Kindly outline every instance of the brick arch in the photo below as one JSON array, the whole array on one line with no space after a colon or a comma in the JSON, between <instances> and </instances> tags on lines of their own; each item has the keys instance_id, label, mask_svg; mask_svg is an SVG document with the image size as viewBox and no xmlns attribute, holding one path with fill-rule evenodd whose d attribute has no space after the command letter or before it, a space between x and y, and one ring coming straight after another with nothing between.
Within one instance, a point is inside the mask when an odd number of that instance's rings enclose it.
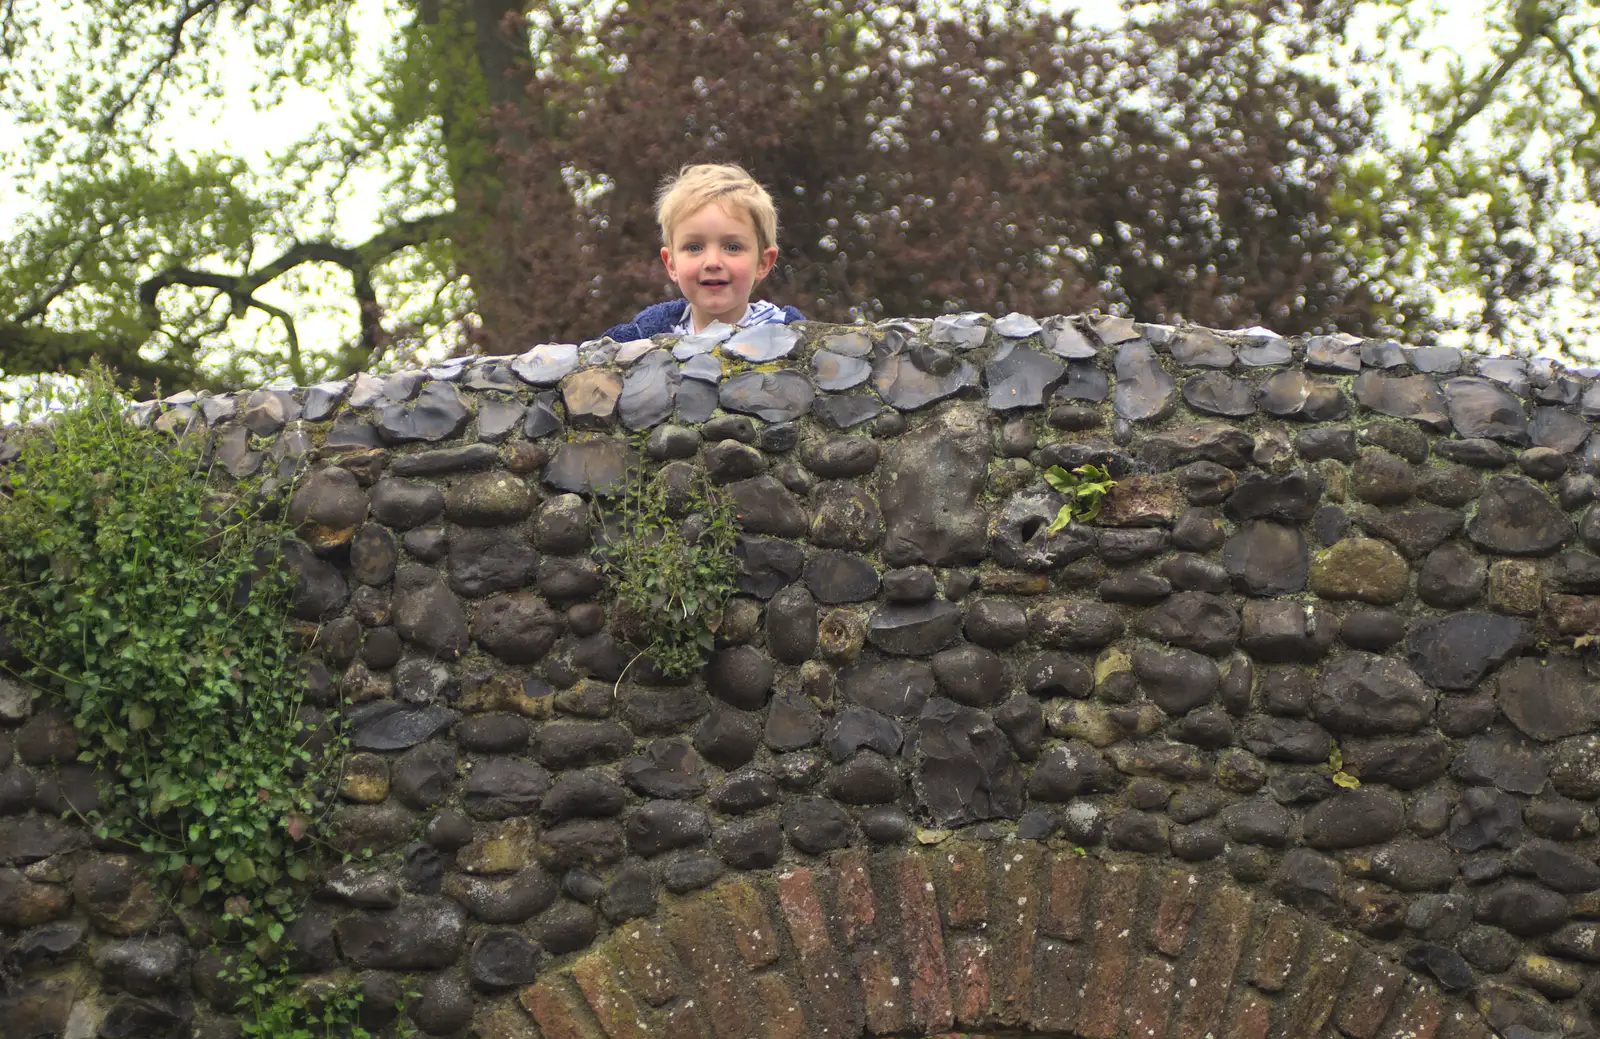
<instances>
[{"instance_id":1,"label":"brick arch","mask_svg":"<svg viewBox=\"0 0 1600 1039\"><path fill-rule=\"evenodd\" d=\"M929 1037L957 1031L1070 1039L1299 1039L1335 1035L1358 1039L1488 1039L1494 1035L1467 1001L1451 996L1344 933L1220 878L1138 862L1110 862L1031 842L956 841L910 851L843 850L815 865L735 878L664 905L654 917L623 924L589 953L551 969L518 997L545 1039L851 1039L867 1036Z\"/></svg>"}]
</instances>

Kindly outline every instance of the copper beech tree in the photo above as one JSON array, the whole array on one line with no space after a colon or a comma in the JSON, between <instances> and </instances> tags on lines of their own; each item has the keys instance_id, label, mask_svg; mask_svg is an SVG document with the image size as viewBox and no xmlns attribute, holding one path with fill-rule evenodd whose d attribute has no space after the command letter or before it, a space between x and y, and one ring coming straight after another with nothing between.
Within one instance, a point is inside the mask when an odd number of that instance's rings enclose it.
<instances>
[{"instance_id":1,"label":"copper beech tree","mask_svg":"<svg viewBox=\"0 0 1600 1039\"><path fill-rule=\"evenodd\" d=\"M951 310L1071 312L1099 306L1154 320L1186 319L1218 328L1264 324L1284 333L1334 328L1370 333L1417 325L1403 298L1372 278L1372 257L1393 248L1378 225L1358 247L1337 225L1346 162L1371 139L1366 115L1326 83L1294 69L1295 58L1327 46L1343 27L1340 14L1269 0L1227 4L1182 0L1109 33L1008 0L957 15L930 13L925 4L850 0L807 6L772 0L678 0L619 8L586 30L575 22L553 33L525 104L501 110L509 215L496 226L518 236L497 297L508 307L496 323L524 340L581 339L672 293L659 265L652 196L661 176L688 161L738 161L774 190L779 206L781 257L767 295L825 321L930 314Z\"/></svg>"}]
</instances>

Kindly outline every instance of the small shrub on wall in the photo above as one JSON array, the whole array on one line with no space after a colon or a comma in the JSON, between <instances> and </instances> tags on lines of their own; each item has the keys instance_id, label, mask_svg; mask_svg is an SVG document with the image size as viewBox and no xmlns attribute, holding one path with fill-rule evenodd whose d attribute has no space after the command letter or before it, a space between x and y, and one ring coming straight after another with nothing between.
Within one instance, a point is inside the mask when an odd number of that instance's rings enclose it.
<instances>
[{"instance_id":1,"label":"small shrub on wall","mask_svg":"<svg viewBox=\"0 0 1600 1039\"><path fill-rule=\"evenodd\" d=\"M183 914L192 925L210 927L243 990L245 1034L296 1037L367 1034L354 1026L355 999L320 999L313 1015L280 964L282 936L299 909L300 883L313 875L321 782L337 754L337 740L318 750L300 716L301 692L284 606L288 591L276 558L285 531L257 486L214 480L201 437L177 438L131 424L106 370L87 371L81 390L46 403L59 409L50 421L20 435L20 455L0 476L0 622L15 646L14 670L46 701L73 718L86 761L101 775L105 807L89 819L98 837L145 853L173 901L197 911Z\"/></svg>"}]
</instances>

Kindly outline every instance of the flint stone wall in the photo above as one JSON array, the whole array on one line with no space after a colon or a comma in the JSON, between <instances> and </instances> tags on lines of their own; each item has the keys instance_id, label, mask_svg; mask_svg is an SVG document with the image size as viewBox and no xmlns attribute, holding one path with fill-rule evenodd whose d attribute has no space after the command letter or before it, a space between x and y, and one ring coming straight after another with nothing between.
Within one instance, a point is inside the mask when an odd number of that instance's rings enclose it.
<instances>
[{"instance_id":1,"label":"flint stone wall","mask_svg":"<svg viewBox=\"0 0 1600 1039\"><path fill-rule=\"evenodd\" d=\"M1550 364L1327 336L1302 340L1091 319L962 316L860 328L808 325L654 342L563 345L302 389L170 398L138 415L165 430L208 436L228 473L301 479L289 510L302 538L291 552L314 722L347 696L351 752L337 796L335 843L375 858L330 872L291 937L307 981L355 972L377 1008L409 977L423 994L408 1012L426 1036L925 1035L955 1026L1084 1035L1595 1036L1600 1007L1600 662L1586 640L1600 629L1600 382ZM120 1036L235 1034L211 958L188 944L131 859L95 847L61 812L95 803L69 723L0 679L0 1033ZM739 507L743 579L704 674L672 684L633 658L594 557L595 513L640 465L711 478ZM1045 533L1063 500L1041 480L1047 466L1104 465L1119 481L1096 522Z\"/></svg>"}]
</instances>

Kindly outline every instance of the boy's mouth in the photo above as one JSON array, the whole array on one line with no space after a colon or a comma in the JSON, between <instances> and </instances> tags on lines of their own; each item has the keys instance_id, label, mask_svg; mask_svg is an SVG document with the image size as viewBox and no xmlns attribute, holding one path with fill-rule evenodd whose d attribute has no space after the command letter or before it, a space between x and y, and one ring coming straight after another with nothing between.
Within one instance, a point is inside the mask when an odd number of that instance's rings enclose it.
<instances>
[{"instance_id":1,"label":"boy's mouth","mask_svg":"<svg viewBox=\"0 0 1600 1039\"><path fill-rule=\"evenodd\" d=\"M726 287L730 282L726 280L702 280L700 283L701 286L707 288L715 288Z\"/></svg>"}]
</instances>

